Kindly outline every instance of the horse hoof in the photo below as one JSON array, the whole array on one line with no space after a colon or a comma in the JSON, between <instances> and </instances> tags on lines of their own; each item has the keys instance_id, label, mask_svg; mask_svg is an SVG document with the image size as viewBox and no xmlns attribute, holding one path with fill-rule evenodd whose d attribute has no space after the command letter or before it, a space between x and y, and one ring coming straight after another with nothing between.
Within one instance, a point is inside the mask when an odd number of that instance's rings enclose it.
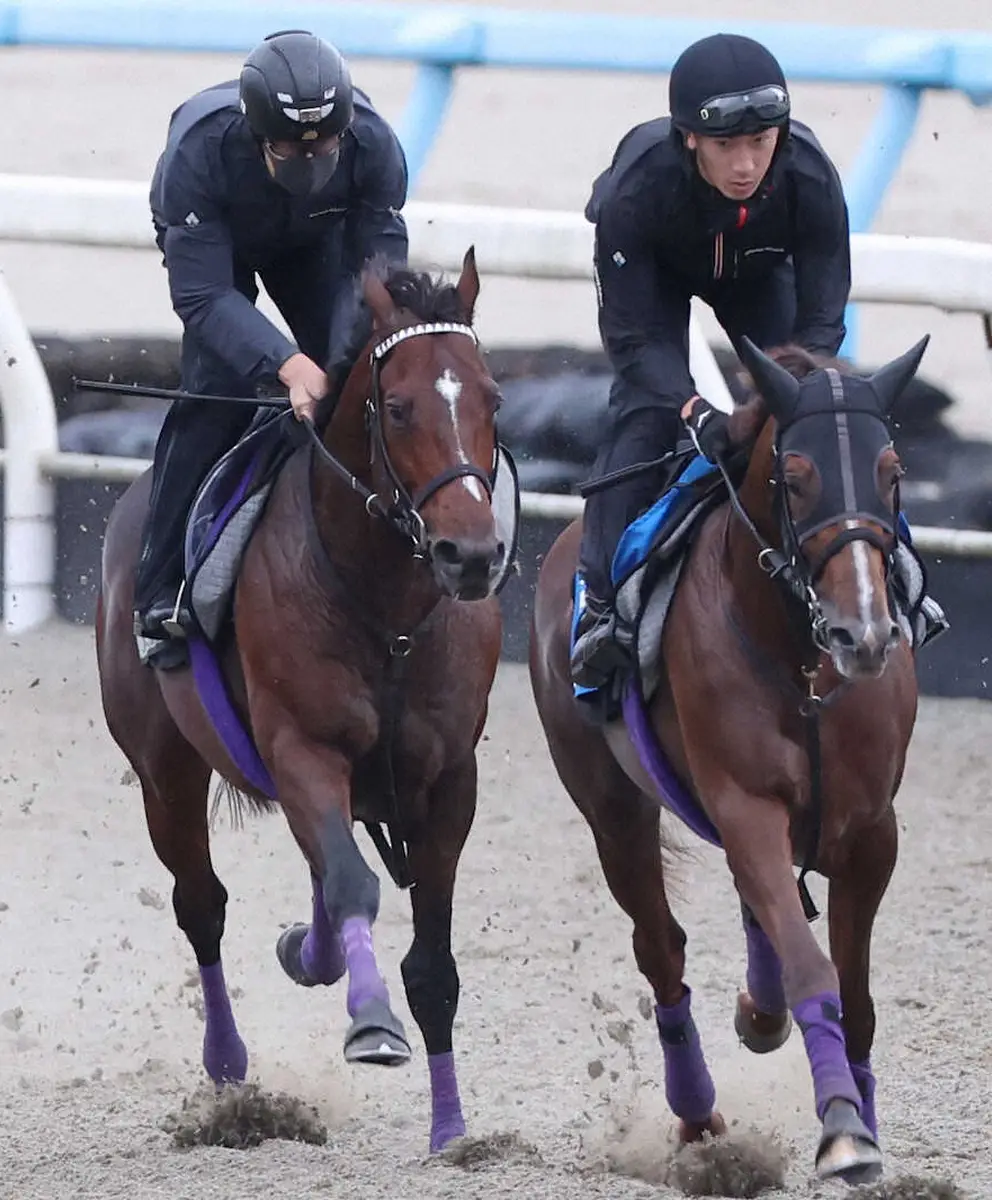
<instances>
[{"instance_id":1,"label":"horse hoof","mask_svg":"<svg viewBox=\"0 0 992 1200\"><path fill-rule=\"evenodd\" d=\"M345 1038L344 1051L346 1062L391 1066L405 1065L411 1059L411 1049L401 1022L391 1011L386 1003L376 998L367 1002L359 1009Z\"/></svg>"},{"instance_id":2,"label":"horse hoof","mask_svg":"<svg viewBox=\"0 0 992 1200\"><path fill-rule=\"evenodd\" d=\"M852 1185L874 1182L882 1176L882 1155L879 1147L852 1104L843 1100L834 1100L828 1106L823 1123L824 1132L816 1156L816 1173L819 1178L839 1180Z\"/></svg>"},{"instance_id":3,"label":"horse hoof","mask_svg":"<svg viewBox=\"0 0 992 1200\"><path fill-rule=\"evenodd\" d=\"M277 942L276 949L277 958L287 975L298 985L308 987L332 984L342 977L343 970L332 978L316 979L309 975L302 963L302 945L311 926L297 923L283 931Z\"/></svg>"},{"instance_id":4,"label":"horse hoof","mask_svg":"<svg viewBox=\"0 0 992 1200\"><path fill-rule=\"evenodd\" d=\"M790 1012L775 1015L762 1013L755 1005L753 1000L748 992L740 992L738 998L734 1021L735 1031L743 1045L752 1052L758 1054L770 1053L780 1048L789 1038L793 1024Z\"/></svg>"},{"instance_id":5,"label":"horse hoof","mask_svg":"<svg viewBox=\"0 0 992 1200\"><path fill-rule=\"evenodd\" d=\"M204 1041L202 1063L208 1075L218 1091L228 1086L244 1084L247 1074L248 1056L247 1047L236 1033L232 1038L227 1038L217 1043Z\"/></svg>"},{"instance_id":6,"label":"horse hoof","mask_svg":"<svg viewBox=\"0 0 992 1200\"><path fill-rule=\"evenodd\" d=\"M705 1122L689 1122L683 1119L679 1122L679 1144L691 1144L702 1140L707 1135L715 1137L724 1135L727 1131L726 1122L719 1112L714 1111Z\"/></svg>"}]
</instances>

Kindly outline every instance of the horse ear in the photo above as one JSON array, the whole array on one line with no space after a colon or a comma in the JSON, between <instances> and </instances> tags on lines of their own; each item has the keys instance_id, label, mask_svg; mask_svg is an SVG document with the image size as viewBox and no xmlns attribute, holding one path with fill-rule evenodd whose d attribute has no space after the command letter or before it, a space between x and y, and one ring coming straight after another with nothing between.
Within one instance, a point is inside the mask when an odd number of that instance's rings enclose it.
<instances>
[{"instance_id":1,"label":"horse ear","mask_svg":"<svg viewBox=\"0 0 992 1200\"><path fill-rule=\"evenodd\" d=\"M381 329L390 327L394 324L397 310L395 303L380 276L373 270L366 270L362 277L362 292L364 299L374 318L376 328Z\"/></svg>"},{"instance_id":2,"label":"horse ear","mask_svg":"<svg viewBox=\"0 0 992 1200\"><path fill-rule=\"evenodd\" d=\"M474 309L480 288L480 282L476 264L474 245L471 245L464 256L461 274L456 286L456 290L468 319L471 323L474 313Z\"/></svg>"},{"instance_id":3,"label":"horse ear","mask_svg":"<svg viewBox=\"0 0 992 1200\"><path fill-rule=\"evenodd\" d=\"M872 385L879 400L883 412L888 413L905 388L914 376L930 340L929 334L924 337L909 350L871 375L868 380Z\"/></svg>"},{"instance_id":4,"label":"horse ear","mask_svg":"<svg viewBox=\"0 0 992 1200\"><path fill-rule=\"evenodd\" d=\"M746 336L741 339L740 356L772 415L781 421L789 415L798 400L800 389L799 380L783 367L765 354Z\"/></svg>"}]
</instances>

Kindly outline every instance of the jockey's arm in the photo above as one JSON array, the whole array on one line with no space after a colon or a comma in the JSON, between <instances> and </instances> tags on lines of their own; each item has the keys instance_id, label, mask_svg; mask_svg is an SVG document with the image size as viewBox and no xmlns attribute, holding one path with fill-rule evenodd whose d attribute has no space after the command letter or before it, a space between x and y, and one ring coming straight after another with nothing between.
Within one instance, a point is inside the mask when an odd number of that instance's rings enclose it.
<instances>
[{"instance_id":1,"label":"jockey's arm","mask_svg":"<svg viewBox=\"0 0 992 1200\"><path fill-rule=\"evenodd\" d=\"M622 197L610 199L602 208L596 224L594 259L600 334L612 366L623 383L677 412L696 391L689 369L688 342L690 298L687 290L660 261L647 218L634 201Z\"/></svg>"},{"instance_id":2,"label":"jockey's arm","mask_svg":"<svg viewBox=\"0 0 992 1200\"><path fill-rule=\"evenodd\" d=\"M183 160L179 152L163 185L162 204L166 225L163 248L173 307L186 329L250 384L274 381L282 365L298 348L234 286L234 257L231 237L220 206L202 172Z\"/></svg>"},{"instance_id":3,"label":"jockey's arm","mask_svg":"<svg viewBox=\"0 0 992 1200\"><path fill-rule=\"evenodd\" d=\"M408 253L408 234L402 211L406 201L408 180L406 163L401 146L392 130L383 122L373 132L373 139L360 147L354 172L355 192L350 201L345 234L345 268L356 284L363 267L374 258L405 266ZM359 297L357 286L340 286L331 313L328 360L333 370L347 365L355 348L352 343Z\"/></svg>"},{"instance_id":4,"label":"jockey's arm","mask_svg":"<svg viewBox=\"0 0 992 1200\"><path fill-rule=\"evenodd\" d=\"M828 174L825 186L805 179L797 197L796 238L793 254L796 285L797 311L793 340L810 352L835 356L846 334L844 315L851 287L851 262L848 214L840 180L830 164L826 163Z\"/></svg>"}]
</instances>

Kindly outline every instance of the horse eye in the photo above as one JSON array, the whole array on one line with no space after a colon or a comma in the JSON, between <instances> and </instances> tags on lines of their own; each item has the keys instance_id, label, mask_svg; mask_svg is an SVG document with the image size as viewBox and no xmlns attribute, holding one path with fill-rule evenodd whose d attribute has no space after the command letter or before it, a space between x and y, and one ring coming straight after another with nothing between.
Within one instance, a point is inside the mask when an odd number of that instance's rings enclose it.
<instances>
[{"instance_id":1,"label":"horse eye","mask_svg":"<svg viewBox=\"0 0 992 1200\"><path fill-rule=\"evenodd\" d=\"M384 405L385 411L390 420L397 424L404 424L409 421L411 409L411 401L407 399L394 398L386 400Z\"/></svg>"}]
</instances>

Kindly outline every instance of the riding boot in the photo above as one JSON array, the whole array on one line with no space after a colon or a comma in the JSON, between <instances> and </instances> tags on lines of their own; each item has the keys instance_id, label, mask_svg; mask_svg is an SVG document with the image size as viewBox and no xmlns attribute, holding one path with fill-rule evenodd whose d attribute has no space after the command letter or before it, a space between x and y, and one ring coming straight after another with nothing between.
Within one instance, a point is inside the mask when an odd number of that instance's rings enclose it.
<instances>
[{"instance_id":1,"label":"riding boot","mask_svg":"<svg viewBox=\"0 0 992 1200\"><path fill-rule=\"evenodd\" d=\"M570 667L573 683L580 688L599 689L619 672L626 671L631 664L631 630L618 627L611 561L626 526L657 499L670 477L667 467L661 464L588 495L585 504L582 541L576 582ZM612 431L595 464L594 478L661 457L674 448L682 428L677 412L657 404L650 407L616 407Z\"/></svg>"},{"instance_id":2,"label":"riding boot","mask_svg":"<svg viewBox=\"0 0 992 1200\"><path fill-rule=\"evenodd\" d=\"M134 595L135 634L139 637L156 640L171 636L182 636L179 594L183 576L182 525L198 484L197 480L189 480L182 454L182 438L186 401L176 401L169 410L156 443L149 501L144 527Z\"/></svg>"}]
</instances>

